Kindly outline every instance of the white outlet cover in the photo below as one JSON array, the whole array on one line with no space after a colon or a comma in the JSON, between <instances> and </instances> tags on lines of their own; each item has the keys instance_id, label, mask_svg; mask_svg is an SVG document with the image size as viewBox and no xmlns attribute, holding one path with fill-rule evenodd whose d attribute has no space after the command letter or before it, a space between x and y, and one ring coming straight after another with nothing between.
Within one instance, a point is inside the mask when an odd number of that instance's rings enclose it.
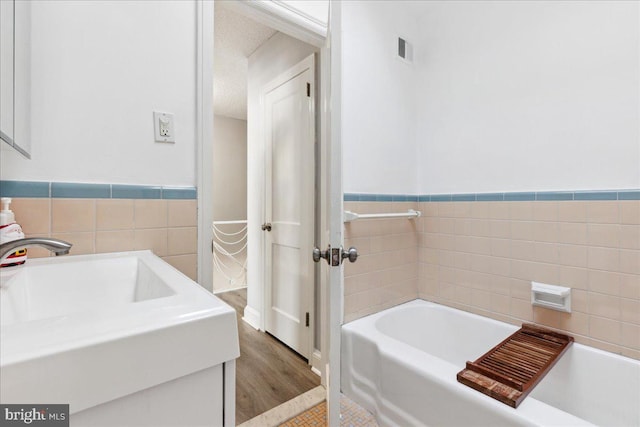
<instances>
[{"instance_id":1,"label":"white outlet cover","mask_svg":"<svg viewBox=\"0 0 640 427\"><path fill-rule=\"evenodd\" d=\"M174 117L172 113L157 112L153 111L154 123L154 129L155 141L158 142L175 143Z\"/></svg>"}]
</instances>

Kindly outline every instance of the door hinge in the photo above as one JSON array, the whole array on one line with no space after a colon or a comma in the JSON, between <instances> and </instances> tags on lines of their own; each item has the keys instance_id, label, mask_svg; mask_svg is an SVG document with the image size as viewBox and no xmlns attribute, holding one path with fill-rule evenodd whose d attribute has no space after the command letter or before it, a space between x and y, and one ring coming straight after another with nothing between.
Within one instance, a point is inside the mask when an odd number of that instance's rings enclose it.
<instances>
[{"instance_id":1,"label":"door hinge","mask_svg":"<svg viewBox=\"0 0 640 427\"><path fill-rule=\"evenodd\" d=\"M311 95L311 87L310 83L307 83L306 86L307 93L307 97L310 97Z\"/></svg>"},{"instance_id":2,"label":"door hinge","mask_svg":"<svg viewBox=\"0 0 640 427\"><path fill-rule=\"evenodd\" d=\"M310 313L308 312L306 312L305 319L305 326L308 327L310 326Z\"/></svg>"}]
</instances>

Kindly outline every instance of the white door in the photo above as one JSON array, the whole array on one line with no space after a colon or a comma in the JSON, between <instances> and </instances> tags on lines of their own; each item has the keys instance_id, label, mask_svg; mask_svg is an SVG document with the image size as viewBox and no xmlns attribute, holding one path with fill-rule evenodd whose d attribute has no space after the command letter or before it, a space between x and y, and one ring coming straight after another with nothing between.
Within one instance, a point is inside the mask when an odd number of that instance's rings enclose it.
<instances>
[{"instance_id":1,"label":"white door","mask_svg":"<svg viewBox=\"0 0 640 427\"><path fill-rule=\"evenodd\" d=\"M266 172L265 183L265 220L263 227L265 238L265 330L309 360L312 351L311 334L314 270L311 254L313 246L314 224L315 131L314 108L314 56L307 58L281 75L265 87L263 92Z\"/></svg>"}]
</instances>

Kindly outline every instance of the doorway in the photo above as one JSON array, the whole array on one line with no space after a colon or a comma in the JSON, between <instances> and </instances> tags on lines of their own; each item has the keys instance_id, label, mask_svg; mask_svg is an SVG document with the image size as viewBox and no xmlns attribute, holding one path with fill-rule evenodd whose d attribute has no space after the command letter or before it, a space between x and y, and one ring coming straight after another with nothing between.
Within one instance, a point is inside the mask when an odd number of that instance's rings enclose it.
<instances>
[{"instance_id":1,"label":"doorway","mask_svg":"<svg viewBox=\"0 0 640 427\"><path fill-rule=\"evenodd\" d=\"M241 319L241 314L246 302L246 288L222 293L218 295L221 299L234 308L237 314L238 327L241 356L236 362L236 374L235 417L237 425L253 419L263 413L279 406L288 401L317 387L320 382L320 378L310 370L306 361L280 342L268 334L255 329ZM285 374L287 379L282 379Z\"/></svg>"},{"instance_id":2,"label":"doorway","mask_svg":"<svg viewBox=\"0 0 640 427\"><path fill-rule=\"evenodd\" d=\"M227 253L239 255L236 265L242 265L241 244L232 239L242 230L241 220L246 219L246 282L214 274L213 287L215 294L235 307L242 319L239 323L241 357L237 362L237 424L291 398L292 389L297 393L318 385L321 378L311 371L315 355L319 364L319 330L314 313L318 301L314 286L314 268L310 256L314 238L315 210L314 182L315 172L315 66L313 57L319 49L256 22L229 6L232 2L216 2L214 33L214 149L213 168L214 195L213 220L226 227L217 237L240 246L228 247ZM244 211L237 209L233 218L224 214L238 199L237 183L243 179L247 183ZM238 166L237 157L243 150L221 149L217 143L245 145L246 154L244 169ZM298 277L304 268L308 285L291 292L291 277ZM301 119L289 117L304 102L308 119L305 126L299 126ZM307 151L297 150L295 135L301 132L309 135ZM311 201L303 207L289 203L293 192L297 193L296 200ZM282 387L284 377L298 384L289 390ZM304 70L291 72L302 61ZM297 211L299 219L292 221L290 214ZM265 132L279 137L268 141ZM292 188L289 183L304 183ZM283 126L288 123L298 127ZM227 260L226 265L235 265Z\"/></svg>"}]
</instances>

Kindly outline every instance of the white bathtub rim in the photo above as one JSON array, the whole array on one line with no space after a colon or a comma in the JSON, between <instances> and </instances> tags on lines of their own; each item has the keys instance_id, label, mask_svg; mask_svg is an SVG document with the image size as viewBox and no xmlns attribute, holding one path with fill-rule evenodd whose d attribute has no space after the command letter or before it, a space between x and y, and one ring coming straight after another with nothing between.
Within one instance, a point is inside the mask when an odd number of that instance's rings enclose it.
<instances>
[{"instance_id":1,"label":"white bathtub rim","mask_svg":"<svg viewBox=\"0 0 640 427\"><path fill-rule=\"evenodd\" d=\"M503 322L428 301L417 299L343 325L343 329L348 333L354 333L374 342L380 355L387 358L391 358L397 363L408 365L417 370L422 375L427 375L436 380L447 388L455 388L456 392L477 396L484 399L483 406L489 405L492 410L497 410L509 417L516 416L521 423L529 420L538 425L577 425L590 426L594 425L583 419L536 399L532 396L528 396L517 409L511 408L493 399L457 382L454 377L462 368L414 347L404 342L387 335L376 328L376 321L385 314L410 307L429 307L448 310L455 310L459 314L472 319L477 318L485 322L494 323L503 327L508 326L515 331L517 327ZM637 360L588 346L574 343L577 348L584 347L585 350L623 361L638 364ZM372 389L375 399L375 407L369 409L376 412L378 416L382 416L381 406L392 406L391 402L386 402ZM368 331L364 336L359 331L364 328ZM430 369L422 368L429 365Z\"/></svg>"},{"instance_id":2,"label":"white bathtub rim","mask_svg":"<svg viewBox=\"0 0 640 427\"><path fill-rule=\"evenodd\" d=\"M515 332L519 327L515 325L473 313L427 300L418 298L395 306L376 313L371 314L351 321L342 325L342 329L353 331L353 323L362 321L367 323L371 322L374 327L377 320L386 314L397 311L400 311L408 307L422 307L427 306L438 309L451 310L455 310L459 315L475 319L479 319L503 327L509 327ZM587 349L596 353L622 361L634 363L640 363L640 361L626 356L583 344L574 342L571 346ZM402 342L379 332L378 333L382 336L389 338L395 341ZM534 323L524 321L523 323Z\"/></svg>"},{"instance_id":3,"label":"white bathtub rim","mask_svg":"<svg viewBox=\"0 0 640 427\"><path fill-rule=\"evenodd\" d=\"M490 409L516 421L533 425L546 426L594 426L594 424L573 415L529 396L515 409L460 383L455 380L456 374L463 368L424 352L410 345L381 333L377 332L378 337L372 337L376 344L377 350L383 358L392 359L397 363L409 366L420 374L438 382L440 386L467 396L471 399L480 399L480 404ZM372 392L374 392L376 404L375 411L378 416L383 415L382 406L391 407L397 407L377 394L373 388ZM396 351L387 351L392 347ZM363 379L359 378L360 383L364 383Z\"/></svg>"}]
</instances>

